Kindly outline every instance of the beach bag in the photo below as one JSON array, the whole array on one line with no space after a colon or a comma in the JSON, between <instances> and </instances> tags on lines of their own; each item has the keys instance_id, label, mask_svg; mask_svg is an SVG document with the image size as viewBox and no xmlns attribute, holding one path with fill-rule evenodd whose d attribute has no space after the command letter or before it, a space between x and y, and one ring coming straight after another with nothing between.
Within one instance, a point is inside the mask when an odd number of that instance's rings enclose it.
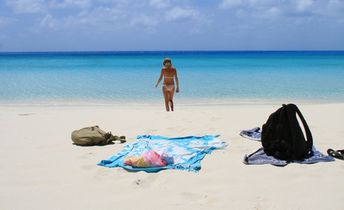
<instances>
[{"instance_id":1,"label":"beach bag","mask_svg":"<svg viewBox=\"0 0 344 210\"><path fill-rule=\"evenodd\" d=\"M262 127L262 135L261 140L264 151L267 155L272 156L278 159L290 161L295 160L302 160L312 155L312 151L313 141L312 137L311 132L302 114L298 108L295 104L289 104L287 105L283 104L283 106L276 111L270 115L267 121ZM303 125L306 135L306 140L301 128L297 119L296 115L298 115Z\"/></svg>"},{"instance_id":2,"label":"beach bag","mask_svg":"<svg viewBox=\"0 0 344 210\"><path fill-rule=\"evenodd\" d=\"M110 132L106 132L101 129L96 125L97 126L87 127L73 131L71 137L74 144L82 146L103 145L110 144L114 141L117 140L121 141L121 143L125 142L125 136L117 137L119 136L113 136Z\"/></svg>"}]
</instances>

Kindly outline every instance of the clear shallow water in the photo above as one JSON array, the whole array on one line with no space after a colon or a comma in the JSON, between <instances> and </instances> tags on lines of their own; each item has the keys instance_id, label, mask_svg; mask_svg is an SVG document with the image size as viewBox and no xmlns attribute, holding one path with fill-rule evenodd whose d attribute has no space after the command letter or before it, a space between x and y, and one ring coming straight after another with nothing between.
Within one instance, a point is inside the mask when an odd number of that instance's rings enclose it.
<instances>
[{"instance_id":1,"label":"clear shallow water","mask_svg":"<svg viewBox=\"0 0 344 210\"><path fill-rule=\"evenodd\" d=\"M167 56L172 58L173 64L177 69L180 81L181 93L175 96L180 100L272 100L276 99L295 100L344 101L344 52L204 52L187 52L90 52L82 53L78 52L66 53L0 53L0 103L17 103L39 101L134 101L158 100L162 98L161 86L156 90L154 86L159 76L163 58Z\"/></svg>"}]
</instances>

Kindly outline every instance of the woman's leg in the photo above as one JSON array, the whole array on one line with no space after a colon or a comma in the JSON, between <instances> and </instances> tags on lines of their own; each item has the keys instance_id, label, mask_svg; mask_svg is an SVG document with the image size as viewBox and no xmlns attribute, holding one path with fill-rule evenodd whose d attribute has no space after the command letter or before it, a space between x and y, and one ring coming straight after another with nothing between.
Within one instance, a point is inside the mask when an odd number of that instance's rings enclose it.
<instances>
[{"instance_id":1,"label":"woman's leg","mask_svg":"<svg viewBox=\"0 0 344 210\"><path fill-rule=\"evenodd\" d=\"M162 89L164 97L165 102L165 106L167 113L169 110L169 101L168 92L165 86L163 86Z\"/></svg>"},{"instance_id":2,"label":"woman's leg","mask_svg":"<svg viewBox=\"0 0 344 210\"><path fill-rule=\"evenodd\" d=\"M171 111L174 111L174 105L173 101L174 91L174 86L170 92L169 90L169 102L171 109Z\"/></svg>"}]
</instances>

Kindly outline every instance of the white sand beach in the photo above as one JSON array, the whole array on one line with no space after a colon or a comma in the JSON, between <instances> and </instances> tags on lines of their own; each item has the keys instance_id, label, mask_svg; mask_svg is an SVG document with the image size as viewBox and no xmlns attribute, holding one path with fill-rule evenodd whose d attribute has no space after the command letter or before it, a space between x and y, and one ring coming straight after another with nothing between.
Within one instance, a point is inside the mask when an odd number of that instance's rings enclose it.
<instances>
[{"instance_id":1,"label":"white sand beach","mask_svg":"<svg viewBox=\"0 0 344 210\"><path fill-rule=\"evenodd\" d=\"M311 165L290 164L285 167L277 167L269 165L249 166L242 163L244 155L254 152L261 146L259 142L250 141L239 136L240 130L261 126L272 112L279 108L280 103L270 104L200 105L196 106L184 105L177 106L174 113L165 113L163 104L147 105L127 105L123 104L98 106L94 105L78 106L18 106L2 105L0 111L0 210L44 209L57 210L78 209L82 210L107 209L198 209L258 209L262 210L291 209L343 209L344 192L340 191L344 188L343 174L344 170L344 161L338 160L328 163L319 163ZM206 156L202 162L202 168L198 173L176 170L167 170L156 173L148 173L142 172L132 173L119 168L109 168L97 166L98 162L119 152L126 144L116 144L104 146L82 147L73 145L70 136L73 130L92 125L98 125L103 129L114 134L127 136L129 143L135 141L136 136L142 134L164 135L172 137L190 135L221 134L220 138L229 144L225 150L218 150ZM344 103L322 104L308 104L299 105L312 131L315 147L325 154L328 148L344 149L344 131L343 127Z\"/></svg>"}]
</instances>

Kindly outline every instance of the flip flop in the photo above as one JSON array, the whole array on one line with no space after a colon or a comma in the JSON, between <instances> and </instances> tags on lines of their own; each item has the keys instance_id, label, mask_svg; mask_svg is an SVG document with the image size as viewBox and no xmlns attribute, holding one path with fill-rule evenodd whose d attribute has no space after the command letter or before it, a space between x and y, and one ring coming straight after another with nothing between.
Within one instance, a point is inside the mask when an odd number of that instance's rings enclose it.
<instances>
[{"instance_id":1,"label":"flip flop","mask_svg":"<svg viewBox=\"0 0 344 210\"><path fill-rule=\"evenodd\" d=\"M339 152L343 154L344 154L344 150L336 150Z\"/></svg>"},{"instance_id":2,"label":"flip flop","mask_svg":"<svg viewBox=\"0 0 344 210\"><path fill-rule=\"evenodd\" d=\"M344 150L336 150L336 151L332 149L328 149L327 151L328 155L329 155L335 158L339 159L344 160Z\"/></svg>"},{"instance_id":3,"label":"flip flop","mask_svg":"<svg viewBox=\"0 0 344 210\"><path fill-rule=\"evenodd\" d=\"M337 153L340 157L340 159L344 160L344 150L336 150Z\"/></svg>"}]
</instances>

